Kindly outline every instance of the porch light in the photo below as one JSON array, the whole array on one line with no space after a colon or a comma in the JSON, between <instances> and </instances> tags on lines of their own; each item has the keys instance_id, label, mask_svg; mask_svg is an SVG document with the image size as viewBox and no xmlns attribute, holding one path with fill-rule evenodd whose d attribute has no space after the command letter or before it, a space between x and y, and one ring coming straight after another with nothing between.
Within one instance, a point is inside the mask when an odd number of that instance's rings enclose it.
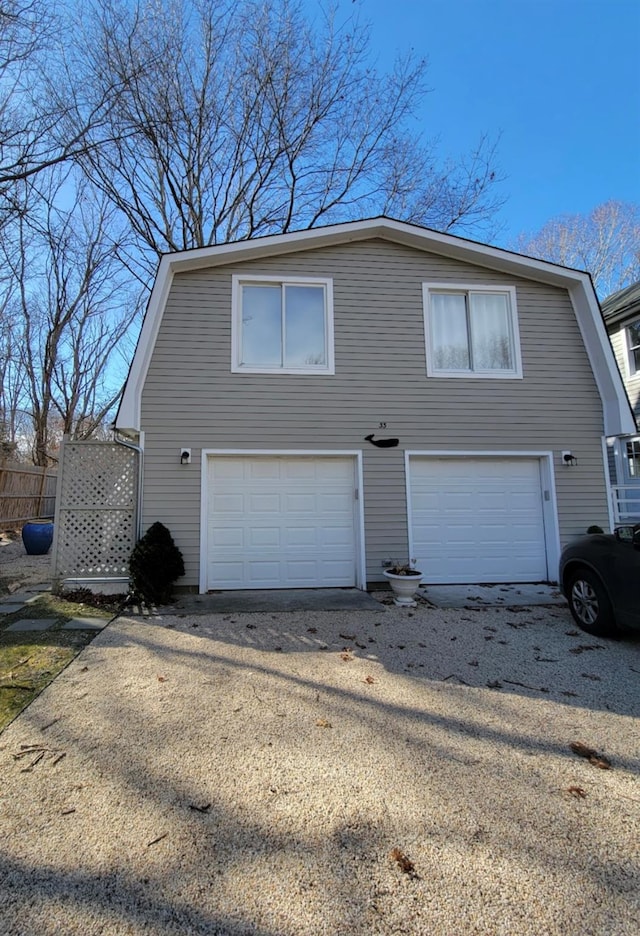
<instances>
[{"instance_id":1,"label":"porch light","mask_svg":"<svg viewBox=\"0 0 640 936\"><path fill-rule=\"evenodd\" d=\"M180 451L180 465L187 465L191 463L191 448L182 448Z\"/></svg>"},{"instance_id":2,"label":"porch light","mask_svg":"<svg viewBox=\"0 0 640 936\"><path fill-rule=\"evenodd\" d=\"M562 451L562 460L563 464L567 467L575 467L577 464L577 458L573 455L571 451Z\"/></svg>"}]
</instances>

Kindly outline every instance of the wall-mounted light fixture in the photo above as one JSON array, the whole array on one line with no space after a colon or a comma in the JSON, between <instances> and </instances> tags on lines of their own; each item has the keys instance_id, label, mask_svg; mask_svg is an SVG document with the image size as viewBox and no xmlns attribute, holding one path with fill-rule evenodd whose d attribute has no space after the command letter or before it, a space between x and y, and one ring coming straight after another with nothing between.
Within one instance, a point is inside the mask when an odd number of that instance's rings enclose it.
<instances>
[{"instance_id":1,"label":"wall-mounted light fixture","mask_svg":"<svg viewBox=\"0 0 640 936\"><path fill-rule=\"evenodd\" d=\"M180 453L180 465L187 465L191 463L191 448L181 448Z\"/></svg>"},{"instance_id":2,"label":"wall-mounted light fixture","mask_svg":"<svg viewBox=\"0 0 640 936\"><path fill-rule=\"evenodd\" d=\"M577 458L571 453L573 452L566 450L568 451L562 451L561 455L563 464L568 467L573 467L577 465Z\"/></svg>"}]
</instances>

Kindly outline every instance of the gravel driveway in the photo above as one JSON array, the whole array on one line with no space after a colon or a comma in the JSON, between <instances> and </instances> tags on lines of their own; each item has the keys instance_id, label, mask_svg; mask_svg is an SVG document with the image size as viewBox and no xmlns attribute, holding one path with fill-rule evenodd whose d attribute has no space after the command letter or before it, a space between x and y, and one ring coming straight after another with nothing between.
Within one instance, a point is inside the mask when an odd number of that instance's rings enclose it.
<instances>
[{"instance_id":1,"label":"gravel driveway","mask_svg":"<svg viewBox=\"0 0 640 936\"><path fill-rule=\"evenodd\" d=\"M441 611L422 606L413 612L384 607L380 611L231 615L118 619L109 626L0 737L1 808L0 932L25 936L48 934L255 934L259 936L370 934L636 935L640 930L640 730L640 641L605 642L577 632L564 607ZM598 768L569 748L577 740L610 759L612 769Z\"/></svg>"}]
</instances>

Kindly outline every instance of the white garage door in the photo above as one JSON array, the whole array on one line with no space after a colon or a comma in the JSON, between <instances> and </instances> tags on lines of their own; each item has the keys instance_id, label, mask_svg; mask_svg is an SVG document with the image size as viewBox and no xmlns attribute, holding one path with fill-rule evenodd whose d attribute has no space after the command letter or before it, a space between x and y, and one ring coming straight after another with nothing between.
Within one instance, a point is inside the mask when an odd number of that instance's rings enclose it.
<instances>
[{"instance_id":1,"label":"white garage door","mask_svg":"<svg viewBox=\"0 0 640 936\"><path fill-rule=\"evenodd\" d=\"M280 456L213 456L209 458L207 589L241 589L354 586L356 581L355 460L348 457Z\"/></svg>"},{"instance_id":2,"label":"white garage door","mask_svg":"<svg viewBox=\"0 0 640 936\"><path fill-rule=\"evenodd\" d=\"M435 458L411 457L410 462L410 518L412 534L412 552L428 583L532 582L547 580L547 562L539 459L522 458Z\"/></svg>"}]
</instances>

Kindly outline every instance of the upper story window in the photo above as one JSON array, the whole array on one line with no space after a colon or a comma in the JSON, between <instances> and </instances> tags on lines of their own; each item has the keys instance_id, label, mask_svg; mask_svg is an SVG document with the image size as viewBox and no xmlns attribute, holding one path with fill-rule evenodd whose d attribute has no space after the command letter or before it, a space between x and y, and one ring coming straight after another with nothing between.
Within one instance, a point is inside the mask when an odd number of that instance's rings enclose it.
<instances>
[{"instance_id":1,"label":"upper story window","mask_svg":"<svg viewBox=\"0 0 640 936\"><path fill-rule=\"evenodd\" d=\"M423 294L428 375L445 377L522 378L522 370L516 304L516 292L514 287L488 287L423 284Z\"/></svg>"},{"instance_id":2,"label":"upper story window","mask_svg":"<svg viewBox=\"0 0 640 936\"><path fill-rule=\"evenodd\" d=\"M315 374L334 374L332 282L327 279L233 276L232 371L246 371L256 373Z\"/></svg>"},{"instance_id":3,"label":"upper story window","mask_svg":"<svg viewBox=\"0 0 640 936\"><path fill-rule=\"evenodd\" d=\"M632 376L640 372L640 319L627 326L626 331L627 338L628 356L629 374Z\"/></svg>"}]
</instances>

